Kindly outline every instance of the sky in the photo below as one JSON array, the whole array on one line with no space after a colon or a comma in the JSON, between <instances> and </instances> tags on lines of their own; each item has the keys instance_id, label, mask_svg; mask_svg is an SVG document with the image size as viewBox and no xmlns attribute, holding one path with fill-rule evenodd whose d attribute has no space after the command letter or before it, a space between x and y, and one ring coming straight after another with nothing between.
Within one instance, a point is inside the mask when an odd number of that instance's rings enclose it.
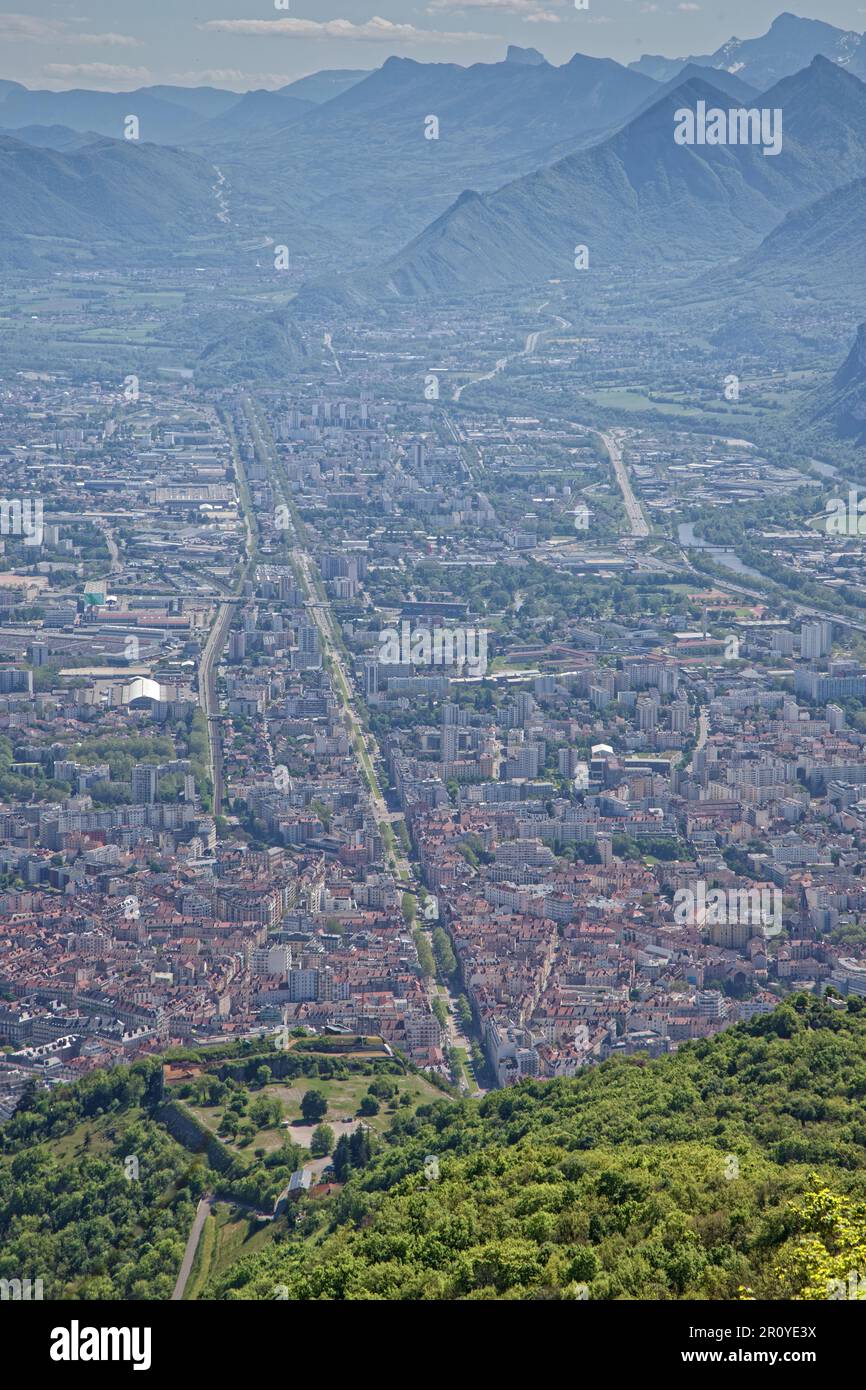
<instances>
[{"instance_id":1,"label":"sky","mask_svg":"<svg viewBox=\"0 0 866 1390\"><path fill-rule=\"evenodd\" d=\"M744 39L764 33L786 0L588 0L588 9L576 10L574 0L19 0L16 11L0 11L0 75L32 87L125 90L156 83L207 84L242 90L257 87L273 88L323 68L373 69L393 53L427 62L492 62L503 58L508 43L537 48L553 63L566 62L576 51L628 62L647 52L676 56L709 53L733 35ZM794 14L823 19L845 29L866 30L866 0L802 0L789 6Z\"/></svg>"}]
</instances>

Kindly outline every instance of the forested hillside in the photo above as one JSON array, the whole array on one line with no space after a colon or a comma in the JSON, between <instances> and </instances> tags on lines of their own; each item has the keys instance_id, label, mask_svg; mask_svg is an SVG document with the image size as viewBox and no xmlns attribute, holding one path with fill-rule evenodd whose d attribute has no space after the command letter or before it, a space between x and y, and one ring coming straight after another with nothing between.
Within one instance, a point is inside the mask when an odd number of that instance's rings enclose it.
<instances>
[{"instance_id":1,"label":"forested hillside","mask_svg":"<svg viewBox=\"0 0 866 1390\"><path fill-rule=\"evenodd\" d=\"M572 1080L524 1084L476 1102L440 1100L395 1125L367 1168L352 1174L339 1196L307 1204L289 1241L235 1267L209 1294L239 1298L288 1298L377 1299L665 1299L828 1298L833 1283L866 1266L866 1012L858 999L841 1006L799 997L766 1016L659 1060L613 1061ZM425 1158L438 1159L438 1177L425 1175Z\"/></svg>"},{"instance_id":2,"label":"forested hillside","mask_svg":"<svg viewBox=\"0 0 866 1390\"><path fill-rule=\"evenodd\" d=\"M318 1095L355 1121L363 1114L374 1132L387 1127L391 1114L410 1114L418 1101L442 1092L362 1038L312 1039L293 1037L289 1049L274 1050L273 1039L244 1040L205 1050L177 1049L166 1056L175 1063L175 1081L165 1085L160 1059L93 1073L74 1084L47 1090L27 1087L11 1120L0 1126L0 1279L42 1281L44 1299L168 1299L172 1293L199 1199L207 1193L219 1201L219 1224L234 1232L230 1253L286 1237L287 1216L271 1219L276 1200L298 1168L311 1161L309 1128L298 1128L305 1097ZM351 1139L319 1136L317 1154L330 1154L338 1176L372 1156L367 1129L357 1128Z\"/></svg>"},{"instance_id":3,"label":"forested hillside","mask_svg":"<svg viewBox=\"0 0 866 1390\"><path fill-rule=\"evenodd\" d=\"M427 1083L415 1076L395 1085L399 1062L296 1053L273 1054L273 1065L289 1081L317 1075L321 1087L354 1086L370 1125L334 1148L336 1192L305 1197L266 1228L267 1244L220 1266L196 1297L240 1299L823 1299L866 1287L866 1112L866 1004L798 996L767 1015L662 1059L613 1060L570 1080L528 1083L475 1100L434 1099L415 1105ZM214 1191L225 1201L268 1205L307 1152L286 1138L272 1151L214 1140L220 1115L273 1108L276 1081L252 1044L240 1044L209 1058L190 1052L199 1079L174 1089L169 1103L157 1062L93 1075L71 1087L26 1095L15 1117L0 1129L0 1278L44 1278L46 1298L169 1298L199 1196ZM210 1144L182 1147L165 1128L181 1104L187 1116L213 1114L211 1125L195 1121ZM386 1097L389 1118L370 1095Z\"/></svg>"},{"instance_id":4,"label":"forested hillside","mask_svg":"<svg viewBox=\"0 0 866 1390\"><path fill-rule=\"evenodd\" d=\"M95 1073L78 1084L48 1093L26 1092L17 1114L0 1131L0 1278L42 1280L45 1299L161 1299L170 1297L198 1197L206 1186L205 1171L148 1113L158 1097L159 1066L139 1065L107 1073Z\"/></svg>"}]
</instances>

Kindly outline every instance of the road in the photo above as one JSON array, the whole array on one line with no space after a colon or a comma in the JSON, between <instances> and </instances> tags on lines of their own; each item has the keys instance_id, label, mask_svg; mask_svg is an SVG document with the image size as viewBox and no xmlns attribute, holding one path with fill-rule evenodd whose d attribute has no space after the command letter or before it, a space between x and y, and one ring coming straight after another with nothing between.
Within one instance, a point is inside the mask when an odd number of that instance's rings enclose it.
<instances>
[{"instance_id":1,"label":"road","mask_svg":"<svg viewBox=\"0 0 866 1390\"><path fill-rule=\"evenodd\" d=\"M622 455L622 445L619 437L621 432L614 430L609 432L597 431L609 454L623 499L633 538L644 539L650 535L650 529L640 504L634 493Z\"/></svg>"},{"instance_id":2,"label":"road","mask_svg":"<svg viewBox=\"0 0 866 1390\"><path fill-rule=\"evenodd\" d=\"M224 786L223 756L219 704L216 691L216 670L231 622L236 599L221 603L200 659L198 674L198 690L199 702L207 721L210 771L213 784L213 815L221 815ZM224 415L223 423L230 441L244 528L245 550L240 562L238 578L234 586L235 594L242 594L244 581L252 565L256 550L257 530L245 474L230 419Z\"/></svg>"},{"instance_id":3,"label":"road","mask_svg":"<svg viewBox=\"0 0 866 1390\"><path fill-rule=\"evenodd\" d=\"M709 732L709 710L707 706L702 706L699 713L698 734L694 752L687 766L687 771L693 774L694 768L695 754L706 745Z\"/></svg>"},{"instance_id":4,"label":"road","mask_svg":"<svg viewBox=\"0 0 866 1390\"><path fill-rule=\"evenodd\" d=\"M523 349L519 352L497 359L495 366L491 371L464 383L453 391L452 398L454 402L459 402L464 391L470 386L492 379L506 369L509 362L519 357L533 355L536 351L541 337L552 330L548 329L532 330L527 335ZM554 315L562 329L572 326L567 320L558 315ZM547 300L539 309L546 307Z\"/></svg>"},{"instance_id":5,"label":"road","mask_svg":"<svg viewBox=\"0 0 866 1390\"><path fill-rule=\"evenodd\" d=\"M308 611L319 629L323 657L328 663L347 732L368 784L373 812L387 849L399 876L406 884L415 883L411 866L394 833L391 822L392 818L378 782L376 764L381 761L378 745L373 735L365 730L357 711L343 652L339 629L332 612L330 602L318 576L313 558L305 544L305 528L294 507L290 488L258 410L249 396L244 396L243 401L256 451L267 465L273 482L281 492L291 515L295 538L291 554L300 585L306 595Z\"/></svg>"},{"instance_id":6,"label":"road","mask_svg":"<svg viewBox=\"0 0 866 1390\"><path fill-rule=\"evenodd\" d=\"M217 220L227 226L230 221L229 208L226 193L227 184L225 176L218 166L212 165L217 177L217 181L212 187L212 191L217 204Z\"/></svg>"},{"instance_id":7,"label":"road","mask_svg":"<svg viewBox=\"0 0 866 1390\"><path fill-rule=\"evenodd\" d=\"M774 597L771 591L747 587L714 574L710 576L693 566L684 551L680 550L680 555L687 570L705 583L710 582L716 589L741 595L753 601L771 604L779 601L778 596ZM799 617L809 617L822 620L866 634L866 622L861 622L843 615L818 609L794 600L789 600L794 616Z\"/></svg>"},{"instance_id":8,"label":"road","mask_svg":"<svg viewBox=\"0 0 866 1390\"><path fill-rule=\"evenodd\" d=\"M319 630L323 654L327 654L335 692L340 703L345 726L368 785L372 810L389 855L401 880L407 885L414 882L414 875L410 864L392 828L391 817L376 774L376 764L381 759L375 736L365 730L358 715L334 617L325 595L320 592L312 558L306 550L296 546L292 554L302 578L302 585L309 599L309 609Z\"/></svg>"},{"instance_id":9,"label":"road","mask_svg":"<svg viewBox=\"0 0 866 1390\"><path fill-rule=\"evenodd\" d=\"M171 1295L171 1301L183 1299L206 1218L211 1214L214 1198L207 1194L200 1199L186 1245L174 1290Z\"/></svg>"},{"instance_id":10,"label":"road","mask_svg":"<svg viewBox=\"0 0 866 1390\"><path fill-rule=\"evenodd\" d=\"M223 602L219 607L216 619L211 629L200 660L198 675L198 690L199 702L207 721L210 767L213 784L213 815L221 814L224 781L222 747L219 719L219 707L216 692L216 664L223 648L235 605Z\"/></svg>"},{"instance_id":11,"label":"road","mask_svg":"<svg viewBox=\"0 0 866 1390\"><path fill-rule=\"evenodd\" d=\"M446 1042L448 1047L465 1053L468 1062L471 1066L471 1054L472 1040L468 1038L462 1025L458 1020L455 1001L445 985L438 985L437 990L439 997L445 1000L448 1010L446 1021ZM456 1078L463 1094L471 1094L475 1096L482 1096L487 1093L484 1089L476 1086L475 1090L471 1091L464 1077L460 1076ZM467 1074L472 1075L467 1066Z\"/></svg>"},{"instance_id":12,"label":"road","mask_svg":"<svg viewBox=\"0 0 866 1390\"><path fill-rule=\"evenodd\" d=\"M495 367L489 372L475 378L456 388L453 394L453 401L459 402L463 393L467 387L476 385L483 381L490 380L504 370L511 358L507 356L497 359Z\"/></svg>"},{"instance_id":13,"label":"road","mask_svg":"<svg viewBox=\"0 0 866 1390\"><path fill-rule=\"evenodd\" d=\"M246 395L243 402L256 452L266 465L276 494L281 494L289 510L294 538L290 555L299 586L306 595L307 608L319 630L323 660L327 665L346 729L367 787L370 806L386 849L386 859L391 861L403 890L417 895L419 887L412 865L393 828L392 817L379 783L376 768L382 761L376 737L364 728L347 666L339 627L312 555L307 547L305 526L293 503L290 485L258 406ZM426 991L431 1006L439 992L435 980L427 980ZM447 988L446 994L451 1006L455 1006L455 998ZM464 1040L468 1054L470 1044Z\"/></svg>"},{"instance_id":14,"label":"road","mask_svg":"<svg viewBox=\"0 0 866 1390\"><path fill-rule=\"evenodd\" d=\"M110 556L110 571L111 575L118 574L123 568L120 559L119 552L110 523L100 518L96 523L103 536Z\"/></svg>"},{"instance_id":15,"label":"road","mask_svg":"<svg viewBox=\"0 0 866 1390\"><path fill-rule=\"evenodd\" d=\"M329 351L339 376L343 376L342 367L337 356L332 344L332 334L325 331L323 340L325 348Z\"/></svg>"}]
</instances>

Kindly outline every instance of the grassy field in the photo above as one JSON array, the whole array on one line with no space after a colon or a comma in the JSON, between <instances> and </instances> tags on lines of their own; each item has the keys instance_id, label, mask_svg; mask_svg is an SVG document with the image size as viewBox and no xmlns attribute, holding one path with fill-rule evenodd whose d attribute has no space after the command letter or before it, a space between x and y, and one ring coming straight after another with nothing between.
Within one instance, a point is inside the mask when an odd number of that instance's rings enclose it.
<instances>
[{"instance_id":1,"label":"grassy field","mask_svg":"<svg viewBox=\"0 0 866 1390\"><path fill-rule=\"evenodd\" d=\"M627 388L611 388L581 391L581 395L597 407L635 413L655 413L680 417L708 420L720 429L729 429L736 425L738 420L744 424L766 412L759 407L752 407L740 401L734 407L722 401L709 402L706 410L699 405L690 404L684 395L681 402L671 399L657 400L641 391ZM665 391L666 397L675 397L675 391Z\"/></svg>"},{"instance_id":2,"label":"grassy field","mask_svg":"<svg viewBox=\"0 0 866 1390\"><path fill-rule=\"evenodd\" d=\"M314 1126L305 1125L301 1112L301 1101L306 1091L312 1089L320 1090L329 1103L324 1122L332 1127L337 1136L355 1128L360 1118L358 1112L361 1100L374 1077L372 1073L354 1075L346 1079L303 1078L295 1084L289 1085L276 1081L261 1089L252 1090L250 1094L253 1099L259 1096L275 1096L281 1101L288 1124L259 1130L251 1141L239 1144L232 1140L224 1140L230 1148L240 1152L262 1148L269 1152L279 1147L285 1138L307 1147ZM399 1107L399 1098L405 1094L411 1097L408 1110L443 1097L444 1093L421 1076L388 1077L397 1083L400 1091L395 1101L380 1101L380 1113L364 1119L373 1131L384 1132ZM208 1129L215 1134L219 1129L226 1107L220 1105L213 1107L189 1107Z\"/></svg>"},{"instance_id":3,"label":"grassy field","mask_svg":"<svg viewBox=\"0 0 866 1390\"><path fill-rule=\"evenodd\" d=\"M87 1155L95 1157L112 1149L112 1143L106 1135L107 1128L116 1126L117 1122L115 1118L110 1116L103 1116L98 1118L83 1120L68 1133L52 1141L52 1153L60 1162L83 1157Z\"/></svg>"},{"instance_id":4,"label":"grassy field","mask_svg":"<svg viewBox=\"0 0 866 1390\"><path fill-rule=\"evenodd\" d=\"M201 1296L209 1280L222 1274L240 1257L259 1251L272 1242L278 1229L284 1229L285 1221L265 1222L250 1220L229 1203L217 1203L204 1224L184 1297L192 1302Z\"/></svg>"}]
</instances>

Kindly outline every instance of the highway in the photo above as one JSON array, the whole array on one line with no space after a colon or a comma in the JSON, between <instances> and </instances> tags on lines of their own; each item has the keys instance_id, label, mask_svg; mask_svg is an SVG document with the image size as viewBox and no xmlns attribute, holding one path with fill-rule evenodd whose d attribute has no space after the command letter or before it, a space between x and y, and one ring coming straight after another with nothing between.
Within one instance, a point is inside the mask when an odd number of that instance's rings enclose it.
<instances>
[{"instance_id":1,"label":"highway","mask_svg":"<svg viewBox=\"0 0 866 1390\"><path fill-rule=\"evenodd\" d=\"M325 331L323 341L325 347L330 354L339 376L343 376L342 367L333 347L332 340L332 334Z\"/></svg>"},{"instance_id":2,"label":"highway","mask_svg":"<svg viewBox=\"0 0 866 1390\"><path fill-rule=\"evenodd\" d=\"M101 518L95 523L103 535L110 557L110 573L114 575L122 572L123 566L120 560L119 550L109 522Z\"/></svg>"},{"instance_id":3,"label":"highway","mask_svg":"<svg viewBox=\"0 0 866 1390\"><path fill-rule=\"evenodd\" d=\"M650 535L650 529L639 502L634 493L622 455L622 446L619 436L621 431L613 430L609 432L597 431L610 457L622 496L633 538L644 539Z\"/></svg>"},{"instance_id":4,"label":"highway","mask_svg":"<svg viewBox=\"0 0 866 1390\"><path fill-rule=\"evenodd\" d=\"M514 353L498 359L493 369L488 372L462 384L453 391L452 398L454 402L459 402L463 393L468 387L493 378L505 370L509 362L519 357L533 355L536 351L540 340L546 333L554 331L550 329L532 330L527 334L524 347L519 353ZM567 320L558 315L554 315L562 329L572 326ZM549 301L539 307L539 312L544 308Z\"/></svg>"},{"instance_id":5,"label":"highway","mask_svg":"<svg viewBox=\"0 0 866 1390\"><path fill-rule=\"evenodd\" d=\"M510 359L508 356L497 359L495 366L492 370L465 383L454 390L453 395L453 401L459 402L462 394L468 386L473 386L483 381L492 379L505 369Z\"/></svg>"}]
</instances>

